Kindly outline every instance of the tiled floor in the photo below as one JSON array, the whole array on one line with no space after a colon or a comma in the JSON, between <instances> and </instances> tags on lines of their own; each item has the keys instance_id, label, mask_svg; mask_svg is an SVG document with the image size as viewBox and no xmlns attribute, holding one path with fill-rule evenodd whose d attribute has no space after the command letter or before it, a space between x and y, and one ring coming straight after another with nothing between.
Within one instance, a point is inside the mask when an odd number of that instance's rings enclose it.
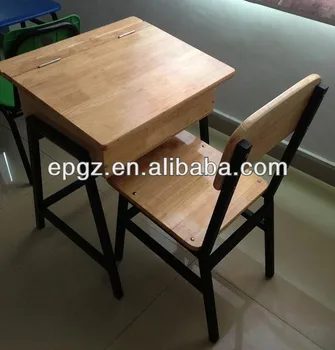
<instances>
[{"instance_id":1,"label":"tiled floor","mask_svg":"<svg viewBox=\"0 0 335 350\"><path fill-rule=\"evenodd\" d=\"M265 281L263 275L263 249L262 232L255 230L216 268L214 275L221 339L214 347L208 341L201 295L131 235L127 236L125 256L120 268L125 295L122 301L116 301L113 297L106 274L100 267L49 224L41 231L35 231L31 188L26 185L26 178L10 133L0 115L0 149L5 150L14 180L11 184L4 166L0 167L0 284L0 349L13 350L59 349L63 350L166 349L250 349L265 350L335 349L335 189L292 169L276 196L276 276L270 281ZM54 211L96 245L97 238L85 191L81 189L53 207ZM46 195L63 186L63 181L47 174L46 168L51 160L68 161L72 158L45 140L42 144L43 177ZM140 216L137 221L180 259L197 271L197 267L191 256L160 231L154 224ZM111 235L114 236L117 194L100 178L99 187ZM226 137L211 130L211 140L216 147L223 148ZM23 119L19 127L25 140Z\"/></svg>"}]
</instances>

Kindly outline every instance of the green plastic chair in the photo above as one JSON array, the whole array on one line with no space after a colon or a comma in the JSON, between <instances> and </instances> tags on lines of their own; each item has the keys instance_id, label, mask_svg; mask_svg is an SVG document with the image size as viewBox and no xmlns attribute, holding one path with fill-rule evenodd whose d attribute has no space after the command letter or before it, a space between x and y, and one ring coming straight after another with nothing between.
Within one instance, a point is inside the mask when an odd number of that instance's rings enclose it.
<instances>
[{"instance_id":1,"label":"green plastic chair","mask_svg":"<svg viewBox=\"0 0 335 350\"><path fill-rule=\"evenodd\" d=\"M3 41L3 50L5 59L13 57L39 48L74 36L80 34L80 17L76 15L71 15L58 20L46 23L36 25L11 31L5 34ZM16 124L15 119L23 115L17 91L13 85L7 80L0 76L0 110L4 115L9 124L17 146L30 184L32 183L30 164L26 153Z\"/></svg>"}]
</instances>

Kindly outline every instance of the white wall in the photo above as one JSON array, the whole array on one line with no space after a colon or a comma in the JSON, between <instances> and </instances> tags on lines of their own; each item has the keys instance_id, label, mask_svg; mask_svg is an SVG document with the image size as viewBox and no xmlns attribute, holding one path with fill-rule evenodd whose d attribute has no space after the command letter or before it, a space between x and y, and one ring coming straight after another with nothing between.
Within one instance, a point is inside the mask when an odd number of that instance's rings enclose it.
<instances>
[{"instance_id":1,"label":"white wall","mask_svg":"<svg viewBox=\"0 0 335 350\"><path fill-rule=\"evenodd\" d=\"M100 0L94 1L84 0L60 0L64 13L74 12L82 16L84 30L91 29L131 15L135 15L154 24L185 41L234 67L237 73L235 77L221 87L218 92L216 108L221 111L238 119L243 120L254 111L300 79L311 73L319 73L331 88L304 141L303 148L331 161L335 162L335 51L335 27L240 0Z\"/></svg>"}]
</instances>

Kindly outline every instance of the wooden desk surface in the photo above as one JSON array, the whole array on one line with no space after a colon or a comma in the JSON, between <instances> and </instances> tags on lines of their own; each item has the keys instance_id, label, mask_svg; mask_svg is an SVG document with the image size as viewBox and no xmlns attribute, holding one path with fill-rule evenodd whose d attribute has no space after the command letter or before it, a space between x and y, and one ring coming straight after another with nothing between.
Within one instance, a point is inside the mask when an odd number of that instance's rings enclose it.
<instances>
[{"instance_id":1,"label":"wooden desk surface","mask_svg":"<svg viewBox=\"0 0 335 350\"><path fill-rule=\"evenodd\" d=\"M104 153L105 160L112 160L111 155L117 151L119 160L133 160L146 153L186 127L211 112L213 108L215 88L234 74L234 69L148 23L135 17L131 17L43 48L0 62L0 74L13 82L19 89L23 107L43 118L86 145L89 144ZM38 69L39 65L61 57L57 62ZM136 32L119 38L119 36L134 30ZM126 152L129 147L133 148L130 155Z\"/></svg>"}]
</instances>

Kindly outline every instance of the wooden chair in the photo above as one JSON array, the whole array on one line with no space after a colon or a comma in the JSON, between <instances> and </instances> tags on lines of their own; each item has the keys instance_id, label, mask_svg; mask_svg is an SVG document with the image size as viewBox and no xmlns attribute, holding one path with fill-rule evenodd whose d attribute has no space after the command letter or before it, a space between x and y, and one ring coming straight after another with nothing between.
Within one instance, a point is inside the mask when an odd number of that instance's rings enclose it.
<instances>
[{"instance_id":1,"label":"wooden chair","mask_svg":"<svg viewBox=\"0 0 335 350\"><path fill-rule=\"evenodd\" d=\"M274 196L283 178L284 174L276 174L269 183L257 175L245 176L241 175L241 166L243 162L258 159L293 132L293 134L281 160L289 166L327 90L320 85L321 78L317 75L310 75L279 96L252 115L239 126L230 138L223 154L189 133L184 131L138 160L140 174L148 171L150 161L162 164L165 157L179 158L189 165L193 162L203 162L205 156L217 164L221 161L230 162L231 171L237 175L223 177L218 173L214 176L152 176L148 175L114 176L109 179L109 183L120 193L118 211L115 254L117 260L122 260L126 228L179 273L203 294L210 342L217 342L219 335L211 271L254 227L259 226L265 233L265 276L270 279L274 274ZM200 277L194 273L139 227L131 219L140 211L157 224L197 258L199 263ZM218 247L212 251L218 234L234 221L240 214L247 220ZM262 195L264 204L254 213L247 208ZM128 202L133 205L129 210Z\"/></svg>"}]
</instances>

